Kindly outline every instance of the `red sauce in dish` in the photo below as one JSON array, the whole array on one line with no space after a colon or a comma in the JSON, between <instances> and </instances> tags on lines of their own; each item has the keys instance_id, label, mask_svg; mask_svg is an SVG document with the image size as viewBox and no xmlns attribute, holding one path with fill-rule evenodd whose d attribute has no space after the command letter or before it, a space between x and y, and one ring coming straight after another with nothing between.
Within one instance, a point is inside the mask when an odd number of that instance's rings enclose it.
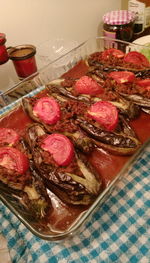
<instances>
[{"instance_id":1,"label":"red sauce in dish","mask_svg":"<svg viewBox=\"0 0 150 263\"><path fill-rule=\"evenodd\" d=\"M96 150L89 156L89 160L94 166L98 172L100 179L103 183L103 188L105 188L114 178L121 169L125 163L129 160L130 156L121 156L113 155L101 149L102 150ZM65 204L56 197L53 193L49 191L49 194L52 200L53 210L47 218L46 221L51 227L55 231L63 231L69 228L75 221L81 213L85 211L87 207L69 205ZM8 114L0 120L0 127L12 128L18 132L21 135L26 126L30 123L32 123L32 120L25 113L20 106ZM131 125L135 130L138 136L142 143L146 141L150 136L150 116L143 112L138 119L131 122ZM67 77L78 78L85 74L87 71L87 67L85 63L81 61L72 69L68 72L63 75L66 79ZM45 229L41 231L51 231L47 229L45 221L40 223L40 229ZM46 94L43 92L39 94Z\"/></svg>"},{"instance_id":2,"label":"red sauce in dish","mask_svg":"<svg viewBox=\"0 0 150 263\"><path fill-rule=\"evenodd\" d=\"M78 63L71 69L67 72L62 75L63 78L69 78L67 77L72 78L79 78L87 73L88 69L88 67L84 61L82 60Z\"/></svg>"}]
</instances>

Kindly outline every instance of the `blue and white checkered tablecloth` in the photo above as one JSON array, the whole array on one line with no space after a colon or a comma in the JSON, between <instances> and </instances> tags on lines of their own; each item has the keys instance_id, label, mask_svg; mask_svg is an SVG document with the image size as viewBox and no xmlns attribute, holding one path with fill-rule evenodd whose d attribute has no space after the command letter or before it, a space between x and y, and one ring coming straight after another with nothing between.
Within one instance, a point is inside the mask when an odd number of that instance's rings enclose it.
<instances>
[{"instance_id":1,"label":"blue and white checkered tablecloth","mask_svg":"<svg viewBox=\"0 0 150 263\"><path fill-rule=\"evenodd\" d=\"M100 207L98 211L94 213L92 218L86 224L84 229L81 233L77 233L72 239L63 241L56 243L42 240L30 233L26 227L0 202L0 230L7 239L11 257L13 263L58 263L83 263L87 262L94 263L109 263L113 262L122 263L150 263L150 145L138 160L128 175L123 178L118 183L112 194L102 207Z\"/></svg>"}]
</instances>

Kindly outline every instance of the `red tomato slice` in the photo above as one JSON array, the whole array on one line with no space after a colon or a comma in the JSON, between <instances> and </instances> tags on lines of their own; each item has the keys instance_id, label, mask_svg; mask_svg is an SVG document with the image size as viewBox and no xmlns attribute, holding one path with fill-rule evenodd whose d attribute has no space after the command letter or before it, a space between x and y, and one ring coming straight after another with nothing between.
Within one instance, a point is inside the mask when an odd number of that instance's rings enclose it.
<instances>
[{"instance_id":1,"label":"red tomato slice","mask_svg":"<svg viewBox=\"0 0 150 263\"><path fill-rule=\"evenodd\" d=\"M47 124L55 124L60 118L60 114L61 114L59 105L56 100L50 97L43 97L38 100L37 101L33 108L33 113L37 116L44 122Z\"/></svg>"},{"instance_id":2,"label":"red tomato slice","mask_svg":"<svg viewBox=\"0 0 150 263\"><path fill-rule=\"evenodd\" d=\"M42 148L43 149L51 154L52 154L53 158L58 165L61 166L65 166L70 164L73 158L74 154L74 148L72 142L64 135L55 133L55 134L48 135L43 141Z\"/></svg>"},{"instance_id":3,"label":"red tomato slice","mask_svg":"<svg viewBox=\"0 0 150 263\"><path fill-rule=\"evenodd\" d=\"M127 53L124 58L124 62L130 63L140 66L149 67L150 65L150 64L148 60L144 55L139 52L135 51L130 51L132 52Z\"/></svg>"},{"instance_id":4,"label":"red tomato slice","mask_svg":"<svg viewBox=\"0 0 150 263\"><path fill-rule=\"evenodd\" d=\"M87 76L84 76L82 77L78 80L76 82L74 86L74 88L76 92L76 93L81 94L87 94L95 96L94 95L102 94L104 91L104 89L96 82L97 81Z\"/></svg>"},{"instance_id":5,"label":"red tomato slice","mask_svg":"<svg viewBox=\"0 0 150 263\"><path fill-rule=\"evenodd\" d=\"M13 145L14 144L19 140L19 136L13 129L5 128L0 128L0 143L5 143Z\"/></svg>"},{"instance_id":6,"label":"red tomato slice","mask_svg":"<svg viewBox=\"0 0 150 263\"><path fill-rule=\"evenodd\" d=\"M116 127L118 123L118 111L116 107L111 103L106 101L99 101L92 105L88 111L88 116L95 120L102 125L105 129L109 131L113 131Z\"/></svg>"},{"instance_id":7,"label":"red tomato slice","mask_svg":"<svg viewBox=\"0 0 150 263\"><path fill-rule=\"evenodd\" d=\"M142 79L144 80L140 80L135 83L140 86L146 88L144 89L150 90L150 79Z\"/></svg>"},{"instance_id":8,"label":"red tomato slice","mask_svg":"<svg viewBox=\"0 0 150 263\"><path fill-rule=\"evenodd\" d=\"M135 76L134 73L127 71L119 71L117 72L113 72L109 73L109 77L113 78L118 84L133 82L135 80Z\"/></svg>"},{"instance_id":9,"label":"red tomato slice","mask_svg":"<svg viewBox=\"0 0 150 263\"><path fill-rule=\"evenodd\" d=\"M29 167L29 162L25 154L24 154L18 150L12 147L1 147L0 150L0 165L8 169L10 169L14 170L20 174L24 174L27 170Z\"/></svg>"},{"instance_id":10,"label":"red tomato slice","mask_svg":"<svg viewBox=\"0 0 150 263\"><path fill-rule=\"evenodd\" d=\"M106 60L109 59L110 55L115 57L118 58L123 58L125 54L120 50L113 48L109 48L111 49L108 49L102 52L102 59Z\"/></svg>"}]
</instances>

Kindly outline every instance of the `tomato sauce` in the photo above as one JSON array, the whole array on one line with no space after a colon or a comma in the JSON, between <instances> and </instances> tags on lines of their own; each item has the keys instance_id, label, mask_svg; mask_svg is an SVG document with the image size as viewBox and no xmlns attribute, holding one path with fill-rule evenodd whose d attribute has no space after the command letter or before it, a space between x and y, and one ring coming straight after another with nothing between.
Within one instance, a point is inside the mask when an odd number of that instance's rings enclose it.
<instances>
[{"instance_id":1,"label":"tomato sauce","mask_svg":"<svg viewBox=\"0 0 150 263\"><path fill-rule=\"evenodd\" d=\"M68 205L64 203L51 192L48 190L52 203L53 209L49 215L46 219L46 221L41 222L40 227L41 231L47 231L47 225L50 225L52 231L63 231L69 228L75 221L88 207ZM128 161L131 156L121 156L113 155L109 153L102 149L94 150L89 157L89 161L95 168L98 172L100 180L102 180L103 185L103 189L107 187L124 165ZM10 112L0 120L0 127L12 128L16 131L21 135L23 131L28 124L33 122L27 115L23 110L21 106ZM140 117L135 120L131 122L131 125L135 130L141 142L144 143L150 136L150 115L143 112ZM79 78L87 72L87 65L82 60L72 69L63 75L64 78L70 77L75 78Z\"/></svg>"}]
</instances>

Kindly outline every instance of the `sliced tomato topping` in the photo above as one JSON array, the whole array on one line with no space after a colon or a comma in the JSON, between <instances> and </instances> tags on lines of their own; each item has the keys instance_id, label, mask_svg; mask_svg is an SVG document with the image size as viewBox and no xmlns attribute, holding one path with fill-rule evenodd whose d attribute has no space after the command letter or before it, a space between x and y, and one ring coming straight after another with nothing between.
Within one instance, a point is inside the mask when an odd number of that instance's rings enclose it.
<instances>
[{"instance_id":1,"label":"sliced tomato topping","mask_svg":"<svg viewBox=\"0 0 150 263\"><path fill-rule=\"evenodd\" d=\"M150 90L150 79L142 79L144 80L139 80L135 83L138 85L145 88L145 89Z\"/></svg>"},{"instance_id":2,"label":"sliced tomato topping","mask_svg":"<svg viewBox=\"0 0 150 263\"><path fill-rule=\"evenodd\" d=\"M94 95L92 96L96 95L101 94L105 91L104 90L96 81L97 80L91 79L93 78L86 76L81 77L79 80L77 80L74 86L74 88L77 94L85 94Z\"/></svg>"},{"instance_id":3,"label":"sliced tomato topping","mask_svg":"<svg viewBox=\"0 0 150 263\"><path fill-rule=\"evenodd\" d=\"M99 101L92 105L88 111L88 116L95 120L107 130L109 131L113 131L116 127L118 123L118 111L116 107L111 103L106 101Z\"/></svg>"},{"instance_id":4,"label":"sliced tomato topping","mask_svg":"<svg viewBox=\"0 0 150 263\"><path fill-rule=\"evenodd\" d=\"M6 143L12 145L16 143L19 139L19 136L15 130L8 128L0 128L0 143Z\"/></svg>"},{"instance_id":5,"label":"sliced tomato topping","mask_svg":"<svg viewBox=\"0 0 150 263\"><path fill-rule=\"evenodd\" d=\"M150 64L148 60L144 55L139 52L135 51L130 51L132 52L127 53L124 58L124 62L130 63L140 66L149 67L150 65Z\"/></svg>"},{"instance_id":6,"label":"sliced tomato topping","mask_svg":"<svg viewBox=\"0 0 150 263\"><path fill-rule=\"evenodd\" d=\"M133 82L135 80L135 76L134 73L127 71L120 71L116 72L113 72L109 73L109 77L110 77L115 80L118 84Z\"/></svg>"},{"instance_id":7,"label":"sliced tomato topping","mask_svg":"<svg viewBox=\"0 0 150 263\"><path fill-rule=\"evenodd\" d=\"M0 150L0 165L8 169L14 170L20 174L24 174L26 172L29 167L29 162L25 154L24 154L20 151L12 147L1 147Z\"/></svg>"},{"instance_id":8,"label":"sliced tomato topping","mask_svg":"<svg viewBox=\"0 0 150 263\"><path fill-rule=\"evenodd\" d=\"M36 103L33 108L33 113L37 116L44 122L47 124L55 124L60 118L60 116L61 114L59 105L56 100L50 97L43 97L39 99L38 99Z\"/></svg>"},{"instance_id":9,"label":"sliced tomato topping","mask_svg":"<svg viewBox=\"0 0 150 263\"><path fill-rule=\"evenodd\" d=\"M110 56L113 56L117 58L123 58L125 54L120 50L113 48L109 48L111 49L108 49L102 52L102 59L106 60L109 59Z\"/></svg>"},{"instance_id":10,"label":"sliced tomato topping","mask_svg":"<svg viewBox=\"0 0 150 263\"><path fill-rule=\"evenodd\" d=\"M66 166L70 164L73 158L74 154L74 148L72 142L64 135L55 133L55 134L48 135L43 141L42 145L41 146L43 150L50 152L48 153L52 154L54 161L60 166Z\"/></svg>"}]
</instances>

